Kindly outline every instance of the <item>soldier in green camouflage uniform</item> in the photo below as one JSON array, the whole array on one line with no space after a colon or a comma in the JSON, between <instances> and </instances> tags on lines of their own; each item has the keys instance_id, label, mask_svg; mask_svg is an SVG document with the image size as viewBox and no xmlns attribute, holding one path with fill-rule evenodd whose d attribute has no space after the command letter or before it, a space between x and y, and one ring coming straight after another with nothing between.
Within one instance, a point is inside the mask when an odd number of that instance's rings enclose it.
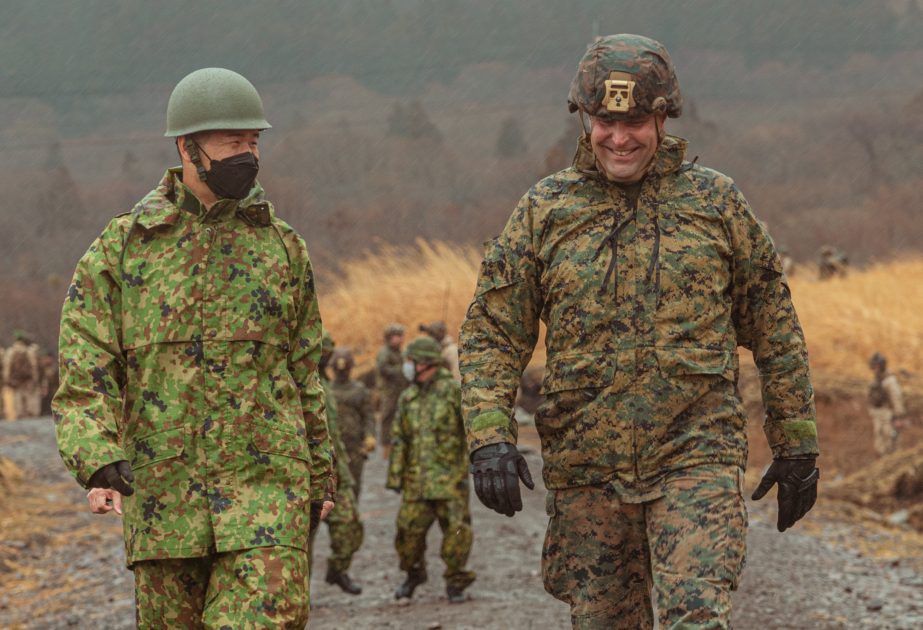
<instances>
[{"instance_id":1,"label":"soldier in green camouflage uniform","mask_svg":"<svg viewBox=\"0 0 923 630\"><path fill-rule=\"evenodd\" d=\"M333 390L326 374L326 369L334 352L334 341L328 332L324 331L320 370L326 403L326 416L331 440L333 444L336 461L337 483L334 502L336 506L324 520L328 526L331 548L331 554L328 560L325 582L339 586L344 592L356 595L362 592L361 587L347 574L353 555L363 545L364 529L359 517L355 495L355 483L349 468L350 458L342 438L339 422L339 412ZM313 545L319 522L311 524L311 554L313 559Z\"/></svg>"},{"instance_id":2,"label":"soldier in green camouflage uniform","mask_svg":"<svg viewBox=\"0 0 923 630\"><path fill-rule=\"evenodd\" d=\"M351 378L351 371L354 365L354 358L350 350L337 348L334 352L330 363L334 376L331 388L336 400L338 426L350 461L349 467L355 486L356 499L360 493L362 473L366 458L376 447L374 413L372 405L371 393L364 384Z\"/></svg>"},{"instance_id":3,"label":"soldier in green camouflage uniform","mask_svg":"<svg viewBox=\"0 0 923 630\"><path fill-rule=\"evenodd\" d=\"M460 387L443 364L440 345L430 337L419 337L407 346L405 372L414 382L400 397L393 429L393 440L386 486L403 494L397 521L396 545L401 569L407 572L407 579L395 592L398 599L411 597L415 588L427 580L425 561L426 535L434 521L438 521L443 534L441 556L446 565L445 577L449 602L456 603L464 601L463 590L475 580L475 574L464 569L473 540L471 525L464 427L460 413Z\"/></svg>"},{"instance_id":4,"label":"soldier in green camouflage uniform","mask_svg":"<svg viewBox=\"0 0 923 630\"><path fill-rule=\"evenodd\" d=\"M127 562L135 575L138 626L142 628L255 627L303 628L308 618L308 562L309 498L322 495L332 473L332 456L318 371L322 333L312 268L303 239L278 216L256 180L259 130L268 128L258 93L244 77L227 70L211 68L192 72L175 87L168 106L166 135L175 138L183 166L168 170L159 185L130 212L113 219L79 261L63 307L59 347L61 382L54 401L57 442L63 460L81 485L124 494L124 534Z\"/></svg>"},{"instance_id":5,"label":"soldier in green camouflage uniform","mask_svg":"<svg viewBox=\"0 0 923 630\"><path fill-rule=\"evenodd\" d=\"M725 175L684 160L686 141L665 134L664 119L680 115L681 97L669 55L660 43L635 35L597 38L581 61L570 92L571 111L579 111L585 129L572 167L541 180L523 198L500 235L487 245L476 292L460 334L463 402L476 493L487 506L510 516L522 506L518 479L532 487L527 465L516 449L517 427L511 416L516 386L536 344L540 320L547 326L544 400L534 418L542 443L549 522L543 555L545 589L570 605L574 628L653 628L652 587L661 627L728 627L730 593L736 586L745 556L746 515L742 492L747 417L738 394L738 345L751 349L761 375L766 434L775 459L754 497L759 498L779 482L779 530L787 528L807 512L816 498L816 438L814 401L804 340L774 246L735 184Z\"/></svg>"},{"instance_id":6,"label":"soldier in green camouflage uniform","mask_svg":"<svg viewBox=\"0 0 923 630\"><path fill-rule=\"evenodd\" d=\"M401 350L404 339L404 328L399 324L390 324L384 328L384 343L376 358L376 378L379 397L380 423L380 439L383 449L383 455L387 460L391 447L391 428L396 410L398 397L408 384L402 373L401 368L403 361Z\"/></svg>"}]
</instances>

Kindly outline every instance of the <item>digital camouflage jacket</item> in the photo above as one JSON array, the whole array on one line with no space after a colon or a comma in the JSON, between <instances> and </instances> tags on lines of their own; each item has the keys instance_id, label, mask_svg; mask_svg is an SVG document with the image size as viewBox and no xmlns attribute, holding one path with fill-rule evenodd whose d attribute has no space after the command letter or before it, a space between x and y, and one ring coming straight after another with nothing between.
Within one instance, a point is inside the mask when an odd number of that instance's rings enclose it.
<instances>
[{"instance_id":1,"label":"digital camouflage jacket","mask_svg":"<svg viewBox=\"0 0 923 630\"><path fill-rule=\"evenodd\" d=\"M54 403L58 447L65 464L83 486L102 465L127 459L133 468L135 493L125 499L123 520L128 563L157 558L195 557L217 552L272 545L307 548L310 487L324 488L333 470L318 363L322 333L312 270L303 238L276 216L258 184L244 201L222 200L207 211L180 181L178 168L169 170L159 185L130 212L114 218L79 261L63 306L59 346L61 381Z\"/></svg>"},{"instance_id":2,"label":"digital camouflage jacket","mask_svg":"<svg viewBox=\"0 0 923 630\"><path fill-rule=\"evenodd\" d=\"M657 483L671 473L699 463L746 464L746 416L737 391L738 345L751 349L762 378L762 395L766 410L765 432L775 458L817 454L815 410L804 339L774 245L731 178L684 160L686 141L667 136L636 197L604 178L596 169L588 141L582 140L574 166L543 179L523 197L500 236L487 244L474 299L461 330L461 359L464 409L470 449L517 439L517 425L511 416L517 385L537 340L540 320L546 324L545 403L538 408L535 421L542 443L545 482L551 489L612 481L620 488L624 500L645 500L658 494Z\"/></svg>"},{"instance_id":3,"label":"digital camouflage jacket","mask_svg":"<svg viewBox=\"0 0 923 630\"><path fill-rule=\"evenodd\" d=\"M386 486L392 489L400 489L406 500L428 500L467 497L468 487L468 468L464 426L461 414L460 387L446 368L439 368L431 380L423 384L413 384L402 393L392 428L392 448Z\"/></svg>"}]
</instances>

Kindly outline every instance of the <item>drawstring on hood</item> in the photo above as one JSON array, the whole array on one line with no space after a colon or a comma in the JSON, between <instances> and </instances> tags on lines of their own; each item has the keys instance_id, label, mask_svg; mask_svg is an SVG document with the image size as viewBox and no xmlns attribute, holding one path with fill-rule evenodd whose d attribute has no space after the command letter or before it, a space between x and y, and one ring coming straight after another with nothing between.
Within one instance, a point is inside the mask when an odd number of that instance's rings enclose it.
<instances>
[{"instance_id":1,"label":"drawstring on hood","mask_svg":"<svg viewBox=\"0 0 923 630\"><path fill-rule=\"evenodd\" d=\"M694 163L683 163L687 141L677 137L664 135L647 171L638 184L641 185L651 177L660 177L692 168ZM611 258L598 292L600 296L605 294L611 277L613 283L612 296L616 297L618 282L617 268L618 262L618 238L627 225L637 219L637 205L640 194L640 189L636 195L629 195L630 209L629 215L619 222L614 218L614 225L608 236L599 246L594 255L595 261L606 247L610 248ZM586 134L579 139L573 165L575 170L602 182L607 186L617 186L606 178L598 165L589 140L589 136ZM645 282L649 284L653 280L655 294L659 297L660 285L660 250L661 232L657 216L657 209L653 209L653 250L645 275ZM658 126L658 135L662 134L662 128Z\"/></svg>"}]
</instances>

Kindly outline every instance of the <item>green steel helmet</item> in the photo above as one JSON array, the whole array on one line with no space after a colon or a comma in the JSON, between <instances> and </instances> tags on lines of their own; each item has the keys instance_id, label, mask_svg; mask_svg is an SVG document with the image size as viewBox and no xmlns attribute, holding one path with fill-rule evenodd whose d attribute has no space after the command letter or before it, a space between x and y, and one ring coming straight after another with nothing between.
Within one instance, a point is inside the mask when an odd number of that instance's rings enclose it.
<instances>
[{"instance_id":1,"label":"green steel helmet","mask_svg":"<svg viewBox=\"0 0 923 630\"><path fill-rule=\"evenodd\" d=\"M264 116L262 101L255 87L243 76L230 70L219 68L205 68L190 73L177 84L170 97L167 108L167 127L165 136L174 137L186 135L202 131L231 129L242 130L256 129L261 130L271 128Z\"/></svg>"},{"instance_id":2,"label":"green steel helmet","mask_svg":"<svg viewBox=\"0 0 923 630\"><path fill-rule=\"evenodd\" d=\"M580 62L569 92L568 105L572 113L580 110L591 116L609 120L626 120L642 118L655 113L663 113L672 118L680 117L682 109L682 97L672 61L665 47L653 39L633 34L619 34L600 37L591 43Z\"/></svg>"},{"instance_id":3,"label":"green steel helmet","mask_svg":"<svg viewBox=\"0 0 923 630\"><path fill-rule=\"evenodd\" d=\"M416 338L410 342L404 352L405 357L412 360L417 363L431 365L442 363L441 345L429 335L423 335Z\"/></svg>"}]
</instances>

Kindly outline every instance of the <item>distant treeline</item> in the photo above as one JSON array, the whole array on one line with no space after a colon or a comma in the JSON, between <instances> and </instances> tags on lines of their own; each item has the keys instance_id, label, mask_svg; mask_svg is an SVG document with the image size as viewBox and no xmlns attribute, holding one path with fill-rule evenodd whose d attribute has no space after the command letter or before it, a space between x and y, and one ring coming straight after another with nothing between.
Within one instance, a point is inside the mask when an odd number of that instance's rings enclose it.
<instances>
[{"instance_id":1,"label":"distant treeline","mask_svg":"<svg viewBox=\"0 0 923 630\"><path fill-rule=\"evenodd\" d=\"M821 66L835 65L855 52L886 56L922 45L923 11L918 0L773 0L624 1L600 0L496 0L478 3L467 0L300 0L254 1L120 0L31 0L0 3L0 96L45 97L63 105L74 96L129 90L154 82L173 83L191 69L211 65L232 65L259 83L310 79L330 74L345 74L385 94L405 94L436 80L449 81L468 64L498 60L538 68L576 60L592 33L602 31L643 32L659 39L672 49L739 50L751 64L767 59Z\"/></svg>"}]
</instances>

